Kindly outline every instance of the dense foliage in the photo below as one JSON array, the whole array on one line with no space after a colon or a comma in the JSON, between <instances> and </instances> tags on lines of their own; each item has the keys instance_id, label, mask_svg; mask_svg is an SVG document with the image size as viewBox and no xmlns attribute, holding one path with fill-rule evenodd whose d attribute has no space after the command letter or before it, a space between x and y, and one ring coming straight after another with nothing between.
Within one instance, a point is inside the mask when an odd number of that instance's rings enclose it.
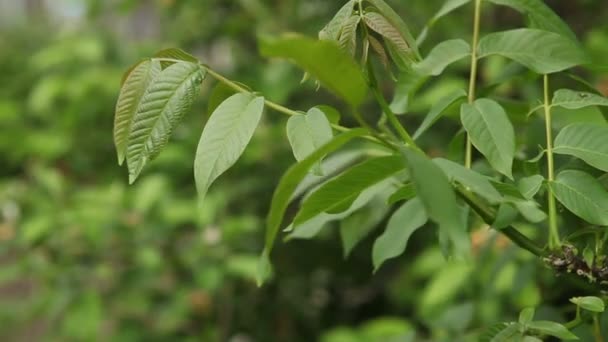
<instances>
[{"instance_id":1,"label":"dense foliage","mask_svg":"<svg viewBox=\"0 0 608 342\"><path fill-rule=\"evenodd\" d=\"M603 27L584 27L582 45L570 28L541 1L483 0L478 40L470 37L480 1L447 1L443 8L421 2L393 8L379 0L341 4L289 1L275 8L263 2L158 2L166 33L162 43L151 42L136 52L111 35L101 36L92 24L88 33L68 31L50 39L41 27L27 28L29 40L20 39L24 31L7 32L0 68L13 82L0 86L1 159L0 202L0 299L0 338L24 339L203 340L375 341L390 338L441 340L510 340L518 336L592 339L608 328L599 290L605 277L603 245L606 220L606 121L601 109L608 101L601 93L606 35ZM573 18L588 16L600 21L602 4L590 1ZM301 73L288 62L260 60L254 47L255 38L261 56L287 58L307 72L302 86L298 83ZM118 161L127 163L131 187L116 166L111 134L113 124ZM108 4L92 1L88 20L95 23ZM280 31L298 29L311 35L279 35ZM552 149L547 148L547 131L555 134ZM521 28L518 12L527 19L531 28ZM138 13L139 7L124 1L124 9ZM510 18L495 27L491 16ZM249 26L253 21L261 32L256 38ZM193 54L176 49L156 50L164 46L179 46ZM142 60L123 75L128 64ZM117 99L115 119L109 113ZM285 241L274 241L286 229Z\"/></svg>"}]
</instances>

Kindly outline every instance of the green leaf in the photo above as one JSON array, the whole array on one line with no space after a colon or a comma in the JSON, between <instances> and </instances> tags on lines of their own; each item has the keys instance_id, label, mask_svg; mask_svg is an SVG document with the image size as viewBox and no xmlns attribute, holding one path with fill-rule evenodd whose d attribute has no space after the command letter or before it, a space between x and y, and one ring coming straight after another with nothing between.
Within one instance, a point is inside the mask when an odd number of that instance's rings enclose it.
<instances>
[{"instance_id":1,"label":"green leaf","mask_svg":"<svg viewBox=\"0 0 608 342\"><path fill-rule=\"evenodd\" d=\"M514 185L492 181L493 186L502 194L504 199L503 203L508 204L512 204L523 217L530 222L537 223L546 219L546 215L539 207L538 203L533 200L528 200L525 196L521 194L518 188ZM508 207L504 207L505 215L510 216Z\"/></svg>"},{"instance_id":2,"label":"green leaf","mask_svg":"<svg viewBox=\"0 0 608 342\"><path fill-rule=\"evenodd\" d=\"M405 41L413 53L416 59L420 59L417 46L415 40L411 34L409 29L406 24L396 12L383 0L367 0L368 4L369 3L377 9L379 13L383 16L399 31L400 35Z\"/></svg>"},{"instance_id":3,"label":"green leaf","mask_svg":"<svg viewBox=\"0 0 608 342\"><path fill-rule=\"evenodd\" d=\"M468 133L473 144L488 160L494 169L512 179L512 166L515 150L515 136L513 127L505 111L497 102L487 99L480 99L471 104L463 104L461 107L461 120L464 127Z\"/></svg>"},{"instance_id":4,"label":"green leaf","mask_svg":"<svg viewBox=\"0 0 608 342\"><path fill-rule=\"evenodd\" d=\"M497 204L503 200L502 196L492 185L487 177L450 160L439 158L437 158L432 161L439 166L448 177L449 181L455 181L465 186L475 193L483 197L491 204Z\"/></svg>"},{"instance_id":5,"label":"green leaf","mask_svg":"<svg viewBox=\"0 0 608 342\"><path fill-rule=\"evenodd\" d=\"M320 147L330 141L333 135L330 123L323 112L317 108L313 108L308 111L306 115L298 115L290 117L287 123L286 127L288 139L292 148L296 160L300 161L304 159ZM322 174L320 159L314 168L316 174Z\"/></svg>"},{"instance_id":6,"label":"green leaf","mask_svg":"<svg viewBox=\"0 0 608 342\"><path fill-rule=\"evenodd\" d=\"M368 27L380 35L386 40L391 42L397 49L399 53L403 56L408 56L411 50L406 41L401 35L397 28L392 25L385 17L378 13L374 12L368 12L363 15L363 20Z\"/></svg>"},{"instance_id":7,"label":"green leaf","mask_svg":"<svg viewBox=\"0 0 608 342\"><path fill-rule=\"evenodd\" d=\"M399 201L412 199L416 196L416 192L413 184L412 183L408 183L397 190L392 194L391 195L388 200L388 204L393 204Z\"/></svg>"},{"instance_id":8,"label":"green leaf","mask_svg":"<svg viewBox=\"0 0 608 342\"><path fill-rule=\"evenodd\" d=\"M384 233L377 238L373 247L372 256L374 267L374 272L378 270L381 265L387 260L401 255L406 249L408 240L413 233L425 224L428 220L423 204L417 197L404 204L394 212L388 222Z\"/></svg>"},{"instance_id":9,"label":"green leaf","mask_svg":"<svg viewBox=\"0 0 608 342\"><path fill-rule=\"evenodd\" d=\"M534 321L528 323L528 328L542 334L550 335L564 340L578 340L578 337L572 333L565 327L561 324L555 322L549 321Z\"/></svg>"},{"instance_id":10,"label":"green leaf","mask_svg":"<svg viewBox=\"0 0 608 342\"><path fill-rule=\"evenodd\" d=\"M129 182L133 183L147 162L155 157L168 141L173 130L181 120L186 111L188 111L199 92L200 85L205 75L203 69L197 64L186 62L179 62L171 65L160 72L150 83L137 107L130 130L126 157L129 170Z\"/></svg>"},{"instance_id":11,"label":"green leaf","mask_svg":"<svg viewBox=\"0 0 608 342\"><path fill-rule=\"evenodd\" d=\"M349 55L354 56L356 52L357 40L357 28L361 19L360 15L352 15L344 24L338 41L341 49L347 52Z\"/></svg>"},{"instance_id":12,"label":"green leaf","mask_svg":"<svg viewBox=\"0 0 608 342\"><path fill-rule=\"evenodd\" d=\"M487 329L481 334L479 338L479 342L499 342L508 341L503 338L502 339L498 337L501 334L506 331L509 332L519 332L520 325L517 323L498 323L493 325Z\"/></svg>"},{"instance_id":13,"label":"green leaf","mask_svg":"<svg viewBox=\"0 0 608 342\"><path fill-rule=\"evenodd\" d=\"M582 171L574 170L567 170L560 173L550 185L553 190L556 197L564 206L576 215L582 218L591 224L602 225L608 225L608 192L604 189L599 181L592 176Z\"/></svg>"},{"instance_id":14,"label":"green leaf","mask_svg":"<svg viewBox=\"0 0 608 342\"><path fill-rule=\"evenodd\" d=\"M428 78L427 76L423 76L415 72L410 68L402 69L397 79L397 83L394 92L394 96L389 108L397 114L405 114L408 110L409 102L413 95Z\"/></svg>"},{"instance_id":15,"label":"green leaf","mask_svg":"<svg viewBox=\"0 0 608 342\"><path fill-rule=\"evenodd\" d=\"M319 33L319 39L324 40L329 40L338 41L343 26L346 21L350 18L353 13L355 1L354 0L350 0L338 11L332 19Z\"/></svg>"},{"instance_id":16,"label":"green leaf","mask_svg":"<svg viewBox=\"0 0 608 342\"><path fill-rule=\"evenodd\" d=\"M228 98L238 92L224 83L219 82L212 90L208 98L207 112L209 116L213 113L218 106Z\"/></svg>"},{"instance_id":17,"label":"green leaf","mask_svg":"<svg viewBox=\"0 0 608 342\"><path fill-rule=\"evenodd\" d=\"M452 244L456 257L462 257L468 255L470 250L470 242L466 227L461 219L461 211L457 204L456 196L449 182L448 178L442 170L426 156L419 152L404 148L403 152L408 164L411 179L414 184L418 196L424 205L428 217L439 225L440 230L448 237Z\"/></svg>"},{"instance_id":18,"label":"green leaf","mask_svg":"<svg viewBox=\"0 0 608 342\"><path fill-rule=\"evenodd\" d=\"M552 101L551 106L557 106L569 109L578 109L587 107L592 106L608 106L608 98L593 93L569 90L570 89L560 89L555 92Z\"/></svg>"},{"instance_id":19,"label":"green leaf","mask_svg":"<svg viewBox=\"0 0 608 342\"><path fill-rule=\"evenodd\" d=\"M555 139L554 152L558 154L564 154L576 157L584 161L588 164L598 169L608 172L608 127L587 123L576 123L568 126L561 130Z\"/></svg>"},{"instance_id":20,"label":"green leaf","mask_svg":"<svg viewBox=\"0 0 608 342\"><path fill-rule=\"evenodd\" d=\"M260 53L267 57L277 57L290 59L310 74L318 79L321 84L353 106L357 106L362 103L367 93L367 84L359 66L346 52L342 51L335 42L323 40L316 40L296 34L287 34L278 38L264 37L259 38Z\"/></svg>"},{"instance_id":21,"label":"green leaf","mask_svg":"<svg viewBox=\"0 0 608 342\"><path fill-rule=\"evenodd\" d=\"M318 105L313 108L315 108L323 112L331 124L338 124L340 123L341 115L339 111L335 108L327 105Z\"/></svg>"},{"instance_id":22,"label":"green leaf","mask_svg":"<svg viewBox=\"0 0 608 342\"><path fill-rule=\"evenodd\" d=\"M471 54L471 47L467 42L461 39L452 39L440 43L432 49L428 55L420 62L415 64L413 67L415 71L423 75L429 75L436 76L441 74L447 66Z\"/></svg>"},{"instance_id":23,"label":"green leaf","mask_svg":"<svg viewBox=\"0 0 608 342\"><path fill-rule=\"evenodd\" d=\"M600 313L605 311L605 304L602 299L597 297L591 296L587 296L585 297L574 297L570 299L570 303L571 302L581 307L582 309L594 312Z\"/></svg>"},{"instance_id":24,"label":"green leaf","mask_svg":"<svg viewBox=\"0 0 608 342\"><path fill-rule=\"evenodd\" d=\"M163 58L172 59L198 64L201 62L197 58L186 52L178 48L168 48L158 52L153 56L156 58ZM163 69L174 63L169 61L162 61L161 64Z\"/></svg>"},{"instance_id":25,"label":"green leaf","mask_svg":"<svg viewBox=\"0 0 608 342\"><path fill-rule=\"evenodd\" d=\"M114 141L117 153L119 166L124 162L127 149L128 137L131 130L133 120L140 102L150 82L160 73L161 69L160 62L147 60L138 64L130 71L123 84L116 105L114 127Z\"/></svg>"},{"instance_id":26,"label":"green leaf","mask_svg":"<svg viewBox=\"0 0 608 342\"><path fill-rule=\"evenodd\" d=\"M540 74L548 74L561 71L575 66L587 63L588 61L587 57L581 49L575 42L556 33L534 29L526 29L524 28L488 34L480 40L478 48L478 55L480 59L491 55L499 55L513 60Z\"/></svg>"},{"instance_id":27,"label":"green leaf","mask_svg":"<svg viewBox=\"0 0 608 342\"><path fill-rule=\"evenodd\" d=\"M444 4L428 22L422 30L418 36L416 40L417 44L420 45L426 40L428 34L428 30L440 19L448 14L465 5L471 1L469 0L446 0Z\"/></svg>"},{"instance_id":28,"label":"green leaf","mask_svg":"<svg viewBox=\"0 0 608 342\"><path fill-rule=\"evenodd\" d=\"M576 41L577 39L575 35L568 25L549 7L541 0L488 0L491 2L500 5L507 6L527 15L531 22L532 27L559 34L572 40L572 41Z\"/></svg>"},{"instance_id":29,"label":"green leaf","mask_svg":"<svg viewBox=\"0 0 608 342\"><path fill-rule=\"evenodd\" d=\"M389 208L386 203L386 194L383 198L378 198L365 207L347 217L340 222L340 230L339 228L343 249L343 253L344 259L348 257L355 246L365 238L380 223L387 213Z\"/></svg>"},{"instance_id":30,"label":"green leaf","mask_svg":"<svg viewBox=\"0 0 608 342\"><path fill-rule=\"evenodd\" d=\"M540 189L544 181L544 177L540 175L533 175L533 176L521 178L518 182L518 188L523 196L528 199L532 199L536 195Z\"/></svg>"},{"instance_id":31,"label":"green leaf","mask_svg":"<svg viewBox=\"0 0 608 342\"><path fill-rule=\"evenodd\" d=\"M248 94L239 93L230 97L217 107L211 116L202 133L199 142L194 163L194 174L199 198L202 202L209 187L219 176L236 163L252 137L261 117L264 107L264 98Z\"/></svg>"},{"instance_id":32,"label":"green leaf","mask_svg":"<svg viewBox=\"0 0 608 342\"><path fill-rule=\"evenodd\" d=\"M341 208L345 206L349 206L363 190L387 178L392 176L405 168L404 160L399 156L383 156L367 160L353 167L325 184L307 198L302 205L300 210L294 219L294 228L300 224L323 212L331 212L337 208Z\"/></svg>"},{"instance_id":33,"label":"green leaf","mask_svg":"<svg viewBox=\"0 0 608 342\"><path fill-rule=\"evenodd\" d=\"M535 308L524 308L520 313L519 317L518 322L523 325L526 325L533 320L535 312Z\"/></svg>"},{"instance_id":34,"label":"green leaf","mask_svg":"<svg viewBox=\"0 0 608 342\"><path fill-rule=\"evenodd\" d=\"M415 133L413 137L415 139L417 139L437 121L445 111L446 109L459 100L467 96L466 91L459 89L454 91L438 100L433 106Z\"/></svg>"},{"instance_id":35,"label":"green leaf","mask_svg":"<svg viewBox=\"0 0 608 342\"><path fill-rule=\"evenodd\" d=\"M331 141L314 152L307 158L289 168L283 176L274 192L269 212L266 221L267 229L265 239L265 247L261 257L258 269L258 284L261 284L270 274L271 268L269 258L271 251L290 199L297 186L307 174L310 168L320 159L327 154L339 148L354 138L362 136L366 134L366 129L354 129L334 137Z\"/></svg>"}]
</instances>

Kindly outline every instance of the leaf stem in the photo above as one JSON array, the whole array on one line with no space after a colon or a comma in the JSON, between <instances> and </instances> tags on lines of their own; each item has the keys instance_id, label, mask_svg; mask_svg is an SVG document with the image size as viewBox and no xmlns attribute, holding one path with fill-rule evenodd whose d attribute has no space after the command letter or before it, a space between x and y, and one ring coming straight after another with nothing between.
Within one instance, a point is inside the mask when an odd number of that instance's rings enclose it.
<instances>
[{"instance_id":1,"label":"leaf stem","mask_svg":"<svg viewBox=\"0 0 608 342\"><path fill-rule=\"evenodd\" d=\"M552 128L551 105L549 98L549 78L546 73L543 77L543 84L544 102L543 104L545 117L547 162L548 164L548 179L549 183L554 182L554 169L553 146ZM553 250L559 248L560 244L560 240L557 222L556 201L550 184L547 188L548 203L549 237L549 248Z\"/></svg>"},{"instance_id":2,"label":"leaf stem","mask_svg":"<svg viewBox=\"0 0 608 342\"><path fill-rule=\"evenodd\" d=\"M471 64L468 95L468 103L470 104L475 101L476 91L476 84L478 64L477 49L479 39L481 4L481 0L475 0L475 4L473 24L473 34L471 48ZM465 158L465 168L471 168L472 160L472 143L468 134L466 135Z\"/></svg>"},{"instance_id":3,"label":"leaf stem","mask_svg":"<svg viewBox=\"0 0 608 342\"><path fill-rule=\"evenodd\" d=\"M209 67L201 64L201 66L205 68L208 74L214 78L218 81L224 84L238 92L243 93L253 93L251 91L234 82L220 74L216 72ZM264 101L266 106L280 113L290 116L301 115L301 113L288 108L284 106L269 100L265 99ZM391 149L396 150L395 146L386 141L372 136L366 135L361 137L362 138L375 143L383 145ZM331 124L331 127L335 130L341 132L346 132L351 129L335 124Z\"/></svg>"}]
</instances>

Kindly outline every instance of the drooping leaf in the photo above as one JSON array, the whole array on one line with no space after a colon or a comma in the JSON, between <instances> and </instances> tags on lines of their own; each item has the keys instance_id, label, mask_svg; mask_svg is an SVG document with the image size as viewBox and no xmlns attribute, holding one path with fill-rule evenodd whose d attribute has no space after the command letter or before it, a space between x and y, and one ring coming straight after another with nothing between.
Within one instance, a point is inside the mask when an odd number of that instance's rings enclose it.
<instances>
[{"instance_id":1,"label":"drooping leaf","mask_svg":"<svg viewBox=\"0 0 608 342\"><path fill-rule=\"evenodd\" d=\"M514 129L504 109L495 101L488 99L478 99L472 104L463 104L461 107L461 120L464 127L470 137L472 143L488 160L494 169L512 179L512 165L515 152L515 138Z\"/></svg>"},{"instance_id":2,"label":"drooping leaf","mask_svg":"<svg viewBox=\"0 0 608 342\"><path fill-rule=\"evenodd\" d=\"M140 102L151 80L155 78L161 70L160 62L147 60L136 65L128 75L123 84L116 105L114 127L114 141L117 153L119 165L122 165L126 155L128 139L129 134L134 117Z\"/></svg>"},{"instance_id":3,"label":"drooping leaf","mask_svg":"<svg viewBox=\"0 0 608 342\"><path fill-rule=\"evenodd\" d=\"M536 195L540 189L544 181L545 180L543 176L537 174L532 176L523 178L518 181L518 188L523 196L528 199L532 199Z\"/></svg>"},{"instance_id":4,"label":"drooping leaf","mask_svg":"<svg viewBox=\"0 0 608 342\"><path fill-rule=\"evenodd\" d=\"M593 296L587 296L585 297L574 297L570 299L570 303L571 302L579 306L583 309L593 312L605 312L605 305L604 301L600 298Z\"/></svg>"},{"instance_id":5,"label":"drooping leaf","mask_svg":"<svg viewBox=\"0 0 608 342\"><path fill-rule=\"evenodd\" d=\"M389 61L387 53L383 46L381 42L371 35L370 34L367 38L373 51L378 55L383 66L388 69L389 67Z\"/></svg>"},{"instance_id":6,"label":"drooping leaf","mask_svg":"<svg viewBox=\"0 0 608 342\"><path fill-rule=\"evenodd\" d=\"M557 106L569 109L578 109L587 107L592 106L608 106L608 98L597 94L586 92L575 91L567 89L560 89L555 92L552 101L551 106Z\"/></svg>"},{"instance_id":7,"label":"drooping leaf","mask_svg":"<svg viewBox=\"0 0 608 342\"><path fill-rule=\"evenodd\" d=\"M294 219L294 225L296 228L300 224L323 212L331 212L337 208L348 207L363 190L397 173L405 168L405 164L403 158L399 156L383 156L370 159L359 164L346 171L334 179L326 183L308 197L302 205L300 210Z\"/></svg>"},{"instance_id":8,"label":"drooping leaf","mask_svg":"<svg viewBox=\"0 0 608 342\"><path fill-rule=\"evenodd\" d=\"M601 170L608 172L608 127L587 123L577 123L567 126L559 132L555 140L554 148L554 152L558 154L564 154L573 156L578 158L590 165Z\"/></svg>"},{"instance_id":9,"label":"drooping leaf","mask_svg":"<svg viewBox=\"0 0 608 342\"><path fill-rule=\"evenodd\" d=\"M317 149L330 141L333 135L330 123L323 112L316 108L312 108L304 115L299 115L290 117L286 126L287 135L295 157L297 161L301 161L307 157ZM314 168L315 174L322 174L320 159Z\"/></svg>"},{"instance_id":10,"label":"drooping leaf","mask_svg":"<svg viewBox=\"0 0 608 342\"><path fill-rule=\"evenodd\" d=\"M604 189L599 181L592 176L582 171L574 170L566 170L559 173L555 180L549 183L556 197L568 210L591 224L602 225L608 225L608 192Z\"/></svg>"},{"instance_id":11,"label":"drooping leaf","mask_svg":"<svg viewBox=\"0 0 608 342\"><path fill-rule=\"evenodd\" d=\"M503 200L502 196L492 185L487 177L463 166L459 164L443 158L437 158L432 160L439 166L451 181L455 181L463 185L468 188L473 192L485 198L490 204L497 204Z\"/></svg>"},{"instance_id":12,"label":"drooping leaf","mask_svg":"<svg viewBox=\"0 0 608 342\"><path fill-rule=\"evenodd\" d=\"M461 219L461 211L457 204L456 197L447 177L440 167L435 164L422 153L408 149L404 149L403 152L406 159L412 182L413 182L418 196L424 205L428 217L439 225L440 230L448 237L454 249L454 254L459 257L463 257L469 254L470 246L470 242L466 227Z\"/></svg>"},{"instance_id":13,"label":"drooping leaf","mask_svg":"<svg viewBox=\"0 0 608 342\"><path fill-rule=\"evenodd\" d=\"M561 71L575 66L587 63L588 58L577 43L556 33L534 29L521 28L523 29L518 29L488 34L479 41L478 52L479 59L485 57L492 55L499 55L513 60L540 74L548 74Z\"/></svg>"},{"instance_id":14,"label":"drooping leaf","mask_svg":"<svg viewBox=\"0 0 608 342\"><path fill-rule=\"evenodd\" d=\"M198 94L200 86L205 74L198 64L186 62L179 62L171 65L160 72L150 83L137 107L130 130L126 157L129 170L129 182L133 183L147 162L155 157L168 141L172 132L191 105Z\"/></svg>"},{"instance_id":15,"label":"drooping leaf","mask_svg":"<svg viewBox=\"0 0 608 342\"><path fill-rule=\"evenodd\" d=\"M425 209L422 203L417 197L404 204L394 212L388 222L384 233L377 238L373 247L372 256L375 272L387 260L398 256L404 252L407 246L407 242L412 234L426 223L428 219L426 215Z\"/></svg>"},{"instance_id":16,"label":"drooping leaf","mask_svg":"<svg viewBox=\"0 0 608 342\"><path fill-rule=\"evenodd\" d=\"M549 321L535 321L527 323L527 327L530 329L539 333L548 335L553 336L559 338L563 340L578 340L578 337L571 332L563 325L555 322Z\"/></svg>"},{"instance_id":17,"label":"drooping leaf","mask_svg":"<svg viewBox=\"0 0 608 342\"><path fill-rule=\"evenodd\" d=\"M463 89L459 89L445 96L440 99L434 104L429 112L419 127L416 131L413 136L414 139L417 139L437 121L445 111L449 107L457 101L467 96L467 93Z\"/></svg>"},{"instance_id":18,"label":"drooping leaf","mask_svg":"<svg viewBox=\"0 0 608 342\"><path fill-rule=\"evenodd\" d=\"M377 227L387 213L389 208L386 202L386 194L381 198L377 198L359 211L355 212L341 221L339 230L343 248L343 254L344 258L348 257L353 249L367 236L370 234L373 229Z\"/></svg>"},{"instance_id":19,"label":"drooping leaf","mask_svg":"<svg viewBox=\"0 0 608 342\"><path fill-rule=\"evenodd\" d=\"M357 28L361 19L360 15L353 15L345 22L341 31L339 39L339 44L340 48L348 53L352 56L354 56L356 52L357 40Z\"/></svg>"},{"instance_id":20,"label":"drooping leaf","mask_svg":"<svg viewBox=\"0 0 608 342\"><path fill-rule=\"evenodd\" d=\"M411 51L411 50L406 41L401 35L397 28L390 23L385 17L378 13L374 12L368 12L363 16L363 20L368 27L372 30L379 34L385 39L391 42L398 50L402 55L407 56Z\"/></svg>"},{"instance_id":21,"label":"drooping leaf","mask_svg":"<svg viewBox=\"0 0 608 342\"><path fill-rule=\"evenodd\" d=\"M415 59L420 59L416 42L411 33L405 22L401 18L384 0L367 0L371 5L375 7L382 16L383 16L399 31L400 35L405 41L412 52Z\"/></svg>"},{"instance_id":22,"label":"drooping leaf","mask_svg":"<svg viewBox=\"0 0 608 342\"><path fill-rule=\"evenodd\" d=\"M520 12L525 14L529 17L532 27L559 34L572 40L572 41L576 41L577 39L575 35L568 25L549 7L545 4L543 0L488 0L491 2L496 4L510 7Z\"/></svg>"},{"instance_id":23,"label":"drooping leaf","mask_svg":"<svg viewBox=\"0 0 608 342\"><path fill-rule=\"evenodd\" d=\"M267 57L289 58L312 76L318 79L321 84L353 106L359 105L365 98L367 91L367 84L360 68L351 56L341 50L335 42L323 40L316 40L296 34L287 34L278 38L260 37L259 42L261 54Z\"/></svg>"},{"instance_id":24,"label":"drooping leaf","mask_svg":"<svg viewBox=\"0 0 608 342\"><path fill-rule=\"evenodd\" d=\"M354 138L365 135L366 129L354 129L336 136L327 144L318 149L305 159L289 168L283 176L274 192L269 212L267 216L266 223L267 227L265 239L265 247L260 259L258 270L258 284L260 284L269 277L271 269L269 257L286 209L292 194L295 190L300 182L306 175L312 166L325 155L336 150Z\"/></svg>"},{"instance_id":25,"label":"drooping leaf","mask_svg":"<svg viewBox=\"0 0 608 342\"><path fill-rule=\"evenodd\" d=\"M338 41L343 26L346 21L350 18L353 13L355 1L354 0L350 0L342 6L332 19L319 33L319 39L324 40L329 40Z\"/></svg>"},{"instance_id":26,"label":"drooping leaf","mask_svg":"<svg viewBox=\"0 0 608 342\"><path fill-rule=\"evenodd\" d=\"M451 40L443 41L433 48L427 56L420 62L414 65L414 70L423 75L430 75L435 76L440 75L447 66L471 54L471 47L467 42L461 39L453 39Z\"/></svg>"},{"instance_id":27,"label":"drooping leaf","mask_svg":"<svg viewBox=\"0 0 608 342\"><path fill-rule=\"evenodd\" d=\"M262 115L264 107L264 98L249 94L239 93L230 97L217 107L211 116L202 133L199 142L194 163L194 174L199 200L203 199L210 185L223 173L236 163L250 141Z\"/></svg>"}]
</instances>

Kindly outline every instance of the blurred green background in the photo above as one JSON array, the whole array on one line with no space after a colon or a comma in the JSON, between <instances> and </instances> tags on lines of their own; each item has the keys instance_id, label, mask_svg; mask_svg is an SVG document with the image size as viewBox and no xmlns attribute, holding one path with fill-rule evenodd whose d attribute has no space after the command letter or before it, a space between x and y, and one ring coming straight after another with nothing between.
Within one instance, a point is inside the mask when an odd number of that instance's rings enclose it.
<instances>
[{"instance_id":1,"label":"blurred green background","mask_svg":"<svg viewBox=\"0 0 608 342\"><path fill-rule=\"evenodd\" d=\"M214 82L206 79L200 99L158 159L151 163L134 186L127 186L127 170L118 167L112 141L113 110L123 72L136 61L166 47L182 47L221 72L264 93L270 99L302 111L318 104L341 105L313 84L300 85L301 72L284 62L263 60L257 55L256 34L296 31L314 36L340 6L342 1L312 0L24 0L0 0L0 341L308 341L341 342L402 341L415 330L419 340L447 341L472 340L483 328L500 321L512 320L524 306L541 305L538 315L562 321L565 313L552 306L563 294L548 290L555 280L527 255L487 230L473 236L478 257L476 266L445 263L432 232L417 232L406 254L372 274L370 247L379 232L374 230L345 261L337 231L328 227L316 238L279 243L274 258L276 274L268 286L257 288L254 279L258 254L262 247L264 217L277 179L293 160L280 114L267 112L243 158L212 187L201 210L197 209L192 167L196 145L207 116L207 98ZM608 5L605 0L551 1L547 2L573 27L596 61L604 62L608 53ZM467 67L465 62L422 91L406 121L415 123L439 97L466 83ZM422 48L423 54L442 39L470 36L470 6L435 24ZM443 1L389 1L417 33ZM483 17L483 31L520 26L523 21L515 11L488 7ZM455 128L448 122L431 134L425 143L439 155L449 139L441 133ZM608 92L608 75L598 72L588 75L592 83ZM485 63L482 77L491 78L502 63ZM393 83L386 77L386 92L390 95ZM537 96L538 88L528 87L531 99Z\"/></svg>"}]
</instances>

